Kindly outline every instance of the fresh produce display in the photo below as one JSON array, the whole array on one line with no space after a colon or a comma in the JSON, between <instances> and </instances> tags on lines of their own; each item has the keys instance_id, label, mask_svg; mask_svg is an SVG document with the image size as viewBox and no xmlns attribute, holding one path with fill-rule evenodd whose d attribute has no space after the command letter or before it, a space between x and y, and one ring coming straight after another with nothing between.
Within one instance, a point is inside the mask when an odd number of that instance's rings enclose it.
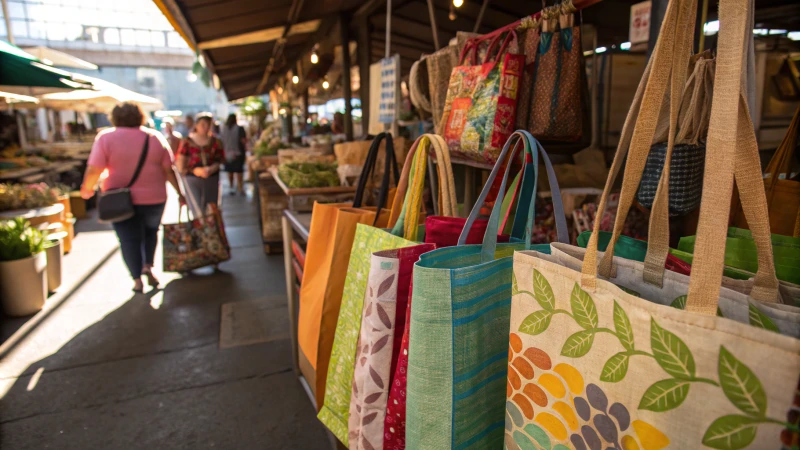
<instances>
[{"instance_id":1,"label":"fresh produce display","mask_svg":"<svg viewBox=\"0 0 800 450\"><path fill-rule=\"evenodd\" d=\"M288 145L283 143L280 139L276 137L269 141L259 140L255 143L253 150L254 155L259 157L264 156L272 156L277 155L279 149L283 149L292 148Z\"/></svg>"},{"instance_id":2,"label":"fresh produce display","mask_svg":"<svg viewBox=\"0 0 800 450\"><path fill-rule=\"evenodd\" d=\"M45 246L45 237L44 233L37 229L30 226L28 222L21 218L0 222L0 261L12 261L26 258L38 254L44 250Z\"/></svg>"},{"instance_id":3,"label":"fresh produce display","mask_svg":"<svg viewBox=\"0 0 800 450\"><path fill-rule=\"evenodd\" d=\"M337 171L337 165L333 163L290 162L280 165L278 170L280 178L289 188L335 187L340 185L340 180Z\"/></svg>"},{"instance_id":4,"label":"fresh produce display","mask_svg":"<svg viewBox=\"0 0 800 450\"><path fill-rule=\"evenodd\" d=\"M7 211L25 209L39 208L49 206L58 202L59 191L55 190L44 183L23 185L21 184L0 184L0 211Z\"/></svg>"}]
</instances>

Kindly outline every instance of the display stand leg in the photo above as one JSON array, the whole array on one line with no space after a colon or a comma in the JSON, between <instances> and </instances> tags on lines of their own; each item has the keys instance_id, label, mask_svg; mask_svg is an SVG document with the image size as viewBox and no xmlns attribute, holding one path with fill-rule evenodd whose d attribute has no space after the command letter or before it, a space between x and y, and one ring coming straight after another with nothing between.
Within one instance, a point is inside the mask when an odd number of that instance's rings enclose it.
<instances>
[{"instance_id":1,"label":"display stand leg","mask_svg":"<svg viewBox=\"0 0 800 450\"><path fill-rule=\"evenodd\" d=\"M464 166L465 173L464 176L465 183L464 194L464 211L466 212L471 211L473 207L474 197L474 182L476 169L472 167L468 166Z\"/></svg>"},{"instance_id":2,"label":"display stand leg","mask_svg":"<svg viewBox=\"0 0 800 450\"><path fill-rule=\"evenodd\" d=\"M293 368L296 374L300 375L298 359L298 348L296 323L297 319L294 273L292 265L292 260L293 254L291 245L293 238L293 233L292 228L285 216L281 218L282 224L285 272L289 321L290 330Z\"/></svg>"}]
</instances>

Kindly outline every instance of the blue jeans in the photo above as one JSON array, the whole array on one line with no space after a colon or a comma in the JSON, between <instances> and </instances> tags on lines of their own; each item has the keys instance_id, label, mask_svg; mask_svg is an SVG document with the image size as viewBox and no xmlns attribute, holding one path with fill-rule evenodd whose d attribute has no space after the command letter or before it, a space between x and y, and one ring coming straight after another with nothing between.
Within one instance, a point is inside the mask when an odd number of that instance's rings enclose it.
<instances>
[{"instance_id":1,"label":"blue jeans","mask_svg":"<svg viewBox=\"0 0 800 450\"><path fill-rule=\"evenodd\" d=\"M158 240L158 230L164 210L165 203L151 205L135 205L135 214L132 218L112 224L119 240L123 258L133 279L137 279L141 276L144 265L153 265L155 252Z\"/></svg>"}]
</instances>

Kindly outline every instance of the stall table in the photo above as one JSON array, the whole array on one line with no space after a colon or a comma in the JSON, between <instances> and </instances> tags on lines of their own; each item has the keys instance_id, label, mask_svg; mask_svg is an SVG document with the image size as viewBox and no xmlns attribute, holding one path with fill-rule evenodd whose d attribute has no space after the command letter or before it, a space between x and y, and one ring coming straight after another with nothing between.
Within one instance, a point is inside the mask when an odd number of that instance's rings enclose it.
<instances>
[{"instance_id":1,"label":"stall table","mask_svg":"<svg viewBox=\"0 0 800 450\"><path fill-rule=\"evenodd\" d=\"M314 202L322 202L326 203L351 201L355 195L356 190L355 186L320 187L318 188L289 188L280 178L277 167L273 166L268 169L274 180L288 198L288 209L292 211L309 212L312 210Z\"/></svg>"}]
</instances>

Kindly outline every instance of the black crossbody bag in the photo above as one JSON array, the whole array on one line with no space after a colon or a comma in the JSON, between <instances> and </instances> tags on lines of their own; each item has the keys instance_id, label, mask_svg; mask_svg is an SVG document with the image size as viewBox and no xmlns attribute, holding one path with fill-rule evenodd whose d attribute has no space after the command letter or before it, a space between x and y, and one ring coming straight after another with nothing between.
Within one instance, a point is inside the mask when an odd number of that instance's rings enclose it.
<instances>
[{"instance_id":1,"label":"black crossbody bag","mask_svg":"<svg viewBox=\"0 0 800 450\"><path fill-rule=\"evenodd\" d=\"M138 178L142 169L148 153L150 135L147 133L141 155L132 178L126 187L122 188L112 189L99 194L98 199L98 220L102 223L114 223L123 221L135 216L135 211L131 195L130 189Z\"/></svg>"}]
</instances>

